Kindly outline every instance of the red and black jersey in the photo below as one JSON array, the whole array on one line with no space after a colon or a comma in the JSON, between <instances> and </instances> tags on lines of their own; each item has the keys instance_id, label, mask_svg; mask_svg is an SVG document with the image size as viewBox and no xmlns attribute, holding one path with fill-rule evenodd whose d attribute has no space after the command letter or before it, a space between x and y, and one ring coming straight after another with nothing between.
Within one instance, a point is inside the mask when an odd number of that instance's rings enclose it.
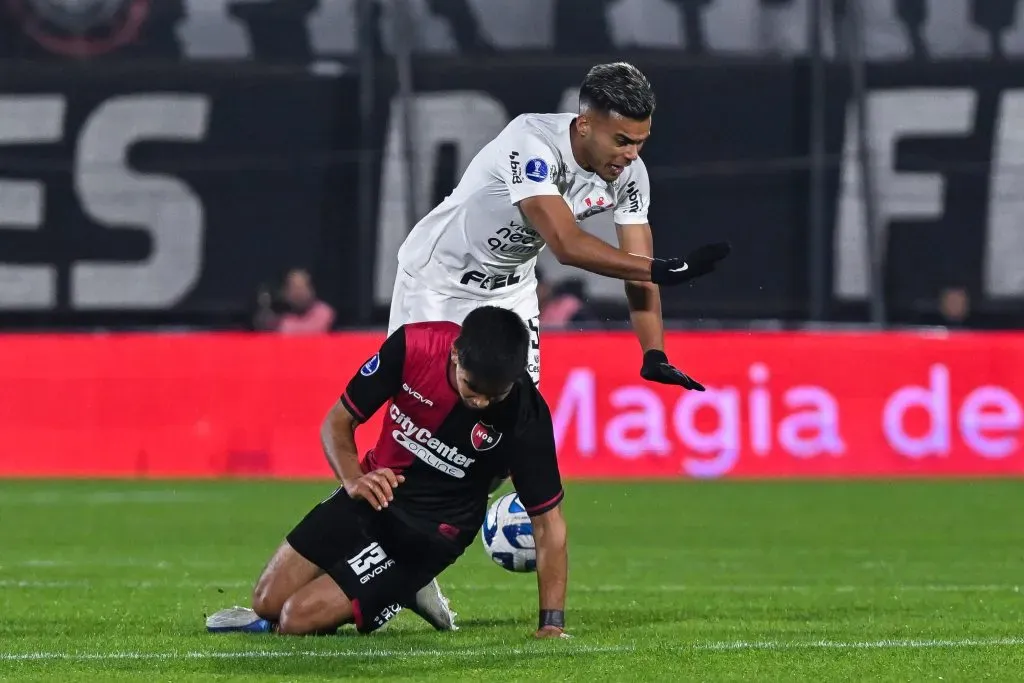
<instances>
[{"instance_id":1,"label":"red and black jersey","mask_svg":"<svg viewBox=\"0 0 1024 683\"><path fill-rule=\"evenodd\" d=\"M461 327L449 322L407 324L395 331L350 381L342 397L342 404L362 422L384 406L387 410L377 445L366 456L363 469L388 468L405 475L405 482L396 488L388 509L411 523L455 527L468 545L485 517L489 487L496 476L510 475L523 504L533 516L554 508L564 498L557 462L552 422L548 406L525 371L507 398L481 411L465 407L449 378L450 353Z\"/></svg>"}]
</instances>

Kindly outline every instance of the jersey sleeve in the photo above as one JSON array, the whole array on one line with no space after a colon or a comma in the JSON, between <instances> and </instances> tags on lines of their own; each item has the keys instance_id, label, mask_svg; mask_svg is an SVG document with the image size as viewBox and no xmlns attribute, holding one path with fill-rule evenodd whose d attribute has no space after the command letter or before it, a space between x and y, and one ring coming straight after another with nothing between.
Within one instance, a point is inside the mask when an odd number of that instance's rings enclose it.
<instances>
[{"instance_id":1,"label":"jersey sleeve","mask_svg":"<svg viewBox=\"0 0 1024 683\"><path fill-rule=\"evenodd\" d=\"M504 135L497 163L497 173L508 189L511 203L516 204L527 197L546 195L561 195L554 181L558 162L555 152L548 143L536 134L521 126L510 130Z\"/></svg>"},{"instance_id":2,"label":"jersey sleeve","mask_svg":"<svg viewBox=\"0 0 1024 683\"><path fill-rule=\"evenodd\" d=\"M393 396L400 390L406 353L405 328L401 326L383 343L378 352L368 359L351 379L341 397L341 401L347 410L361 422L365 422Z\"/></svg>"},{"instance_id":3,"label":"jersey sleeve","mask_svg":"<svg viewBox=\"0 0 1024 683\"><path fill-rule=\"evenodd\" d=\"M530 516L540 515L556 507L565 498L558 467L554 434L550 413L545 407L542 415L521 433L517 449L518 457L514 458L510 468L511 477L515 488L523 505Z\"/></svg>"},{"instance_id":4,"label":"jersey sleeve","mask_svg":"<svg viewBox=\"0 0 1024 683\"><path fill-rule=\"evenodd\" d=\"M623 182L619 183L617 190L616 207L614 214L614 222L621 225L630 224L642 224L648 222L648 214L650 202L650 182L646 167L641 158L639 158L628 167L629 175Z\"/></svg>"}]
</instances>

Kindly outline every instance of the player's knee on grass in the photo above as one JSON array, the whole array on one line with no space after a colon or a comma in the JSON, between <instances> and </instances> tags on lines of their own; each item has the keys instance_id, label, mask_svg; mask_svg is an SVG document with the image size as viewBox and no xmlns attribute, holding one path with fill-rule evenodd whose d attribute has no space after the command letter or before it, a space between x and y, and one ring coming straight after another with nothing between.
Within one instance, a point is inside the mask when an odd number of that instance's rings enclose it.
<instances>
[{"instance_id":1,"label":"player's knee on grass","mask_svg":"<svg viewBox=\"0 0 1024 683\"><path fill-rule=\"evenodd\" d=\"M262 618L272 622L278 621L284 604L289 596L285 595L279 595L275 592L272 580L264 574L259 580L253 590L252 601L252 608L255 613Z\"/></svg>"},{"instance_id":2,"label":"player's knee on grass","mask_svg":"<svg viewBox=\"0 0 1024 683\"><path fill-rule=\"evenodd\" d=\"M278 633L290 635L307 635L331 633L343 624L353 622L353 607L351 602L333 579L325 575L308 584L286 600L281 610L278 622Z\"/></svg>"},{"instance_id":3,"label":"player's knee on grass","mask_svg":"<svg viewBox=\"0 0 1024 683\"><path fill-rule=\"evenodd\" d=\"M259 578L252 594L252 608L260 617L274 622L278 621L286 601L302 588L324 573L321 569L294 550L286 540L279 547Z\"/></svg>"}]
</instances>

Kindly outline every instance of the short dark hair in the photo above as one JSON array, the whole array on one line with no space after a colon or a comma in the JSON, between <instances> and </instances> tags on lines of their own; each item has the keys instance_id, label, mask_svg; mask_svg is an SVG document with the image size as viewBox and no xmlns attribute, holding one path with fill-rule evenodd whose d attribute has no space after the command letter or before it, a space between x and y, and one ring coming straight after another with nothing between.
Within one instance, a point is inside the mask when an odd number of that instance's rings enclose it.
<instances>
[{"instance_id":1,"label":"short dark hair","mask_svg":"<svg viewBox=\"0 0 1024 683\"><path fill-rule=\"evenodd\" d=\"M526 370L530 340L529 331L519 315L507 309L493 306L482 306L471 311L464 319L459 337L454 342L460 365L472 376L473 380L488 389L503 389L518 379Z\"/></svg>"},{"instance_id":2,"label":"short dark hair","mask_svg":"<svg viewBox=\"0 0 1024 683\"><path fill-rule=\"evenodd\" d=\"M580 87L580 109L593 108L608 114L615 113L628 118L641 121L651 117L656 105L656 99L651 85L646 77L637 67L625 62L594 65L589 71Z\"/></svg>"}]
</instances>

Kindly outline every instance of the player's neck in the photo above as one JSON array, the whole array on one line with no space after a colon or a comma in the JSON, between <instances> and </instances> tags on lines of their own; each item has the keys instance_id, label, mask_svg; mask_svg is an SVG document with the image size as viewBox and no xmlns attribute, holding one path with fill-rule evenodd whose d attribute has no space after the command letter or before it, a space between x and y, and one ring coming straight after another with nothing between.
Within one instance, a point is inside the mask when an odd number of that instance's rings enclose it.
<instances>
[{"instance_id":1,"label":"player's neck","mask_svg":"<svg viewBox=\"0 0 1024 683\"><path fill-rule=\"evenodd\" d=\"M594 171L584 159L582 148L582 139L576 127L577 119L574 118L570 126L570 147L576 164L585 171L593 173Z\"/></svg>"},{"instance_id":2,"label":"player's neck","mask_svg":"<svg viewBox=\"0 0 1024 683\"><path fill-rule=\"evenodd\" d=\"M456 371L456 367L450 357L447 362L446 376L449 386L458 395Z\"/></svg>"}]
</instances>

